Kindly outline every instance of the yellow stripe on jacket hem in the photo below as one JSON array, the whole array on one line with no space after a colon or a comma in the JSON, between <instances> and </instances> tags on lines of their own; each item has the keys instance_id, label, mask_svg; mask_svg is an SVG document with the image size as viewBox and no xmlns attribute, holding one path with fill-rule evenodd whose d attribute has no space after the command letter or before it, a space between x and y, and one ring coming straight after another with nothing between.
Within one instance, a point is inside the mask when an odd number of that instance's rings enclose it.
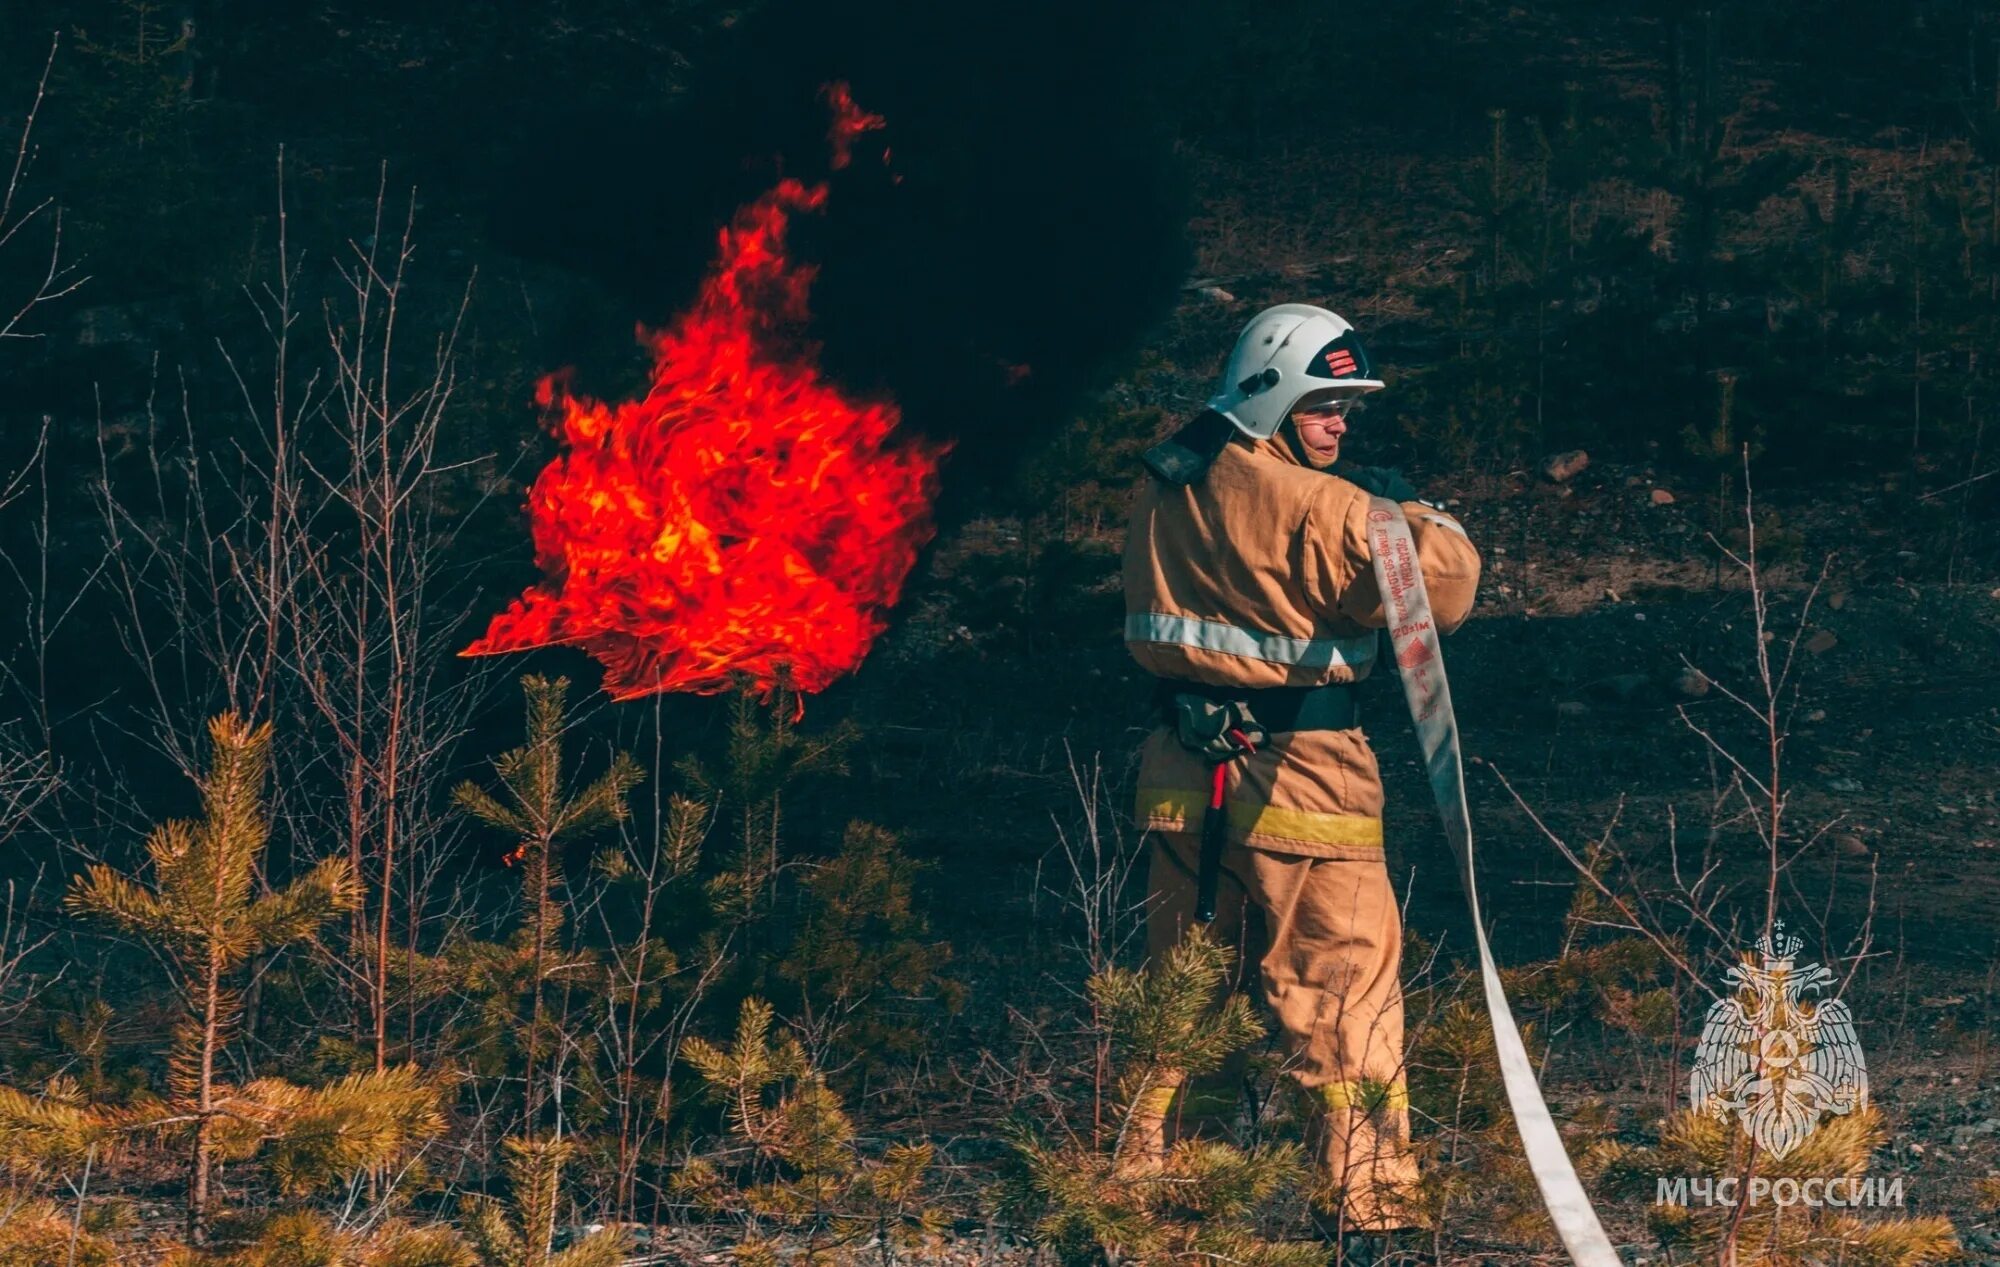
<instances>
[{"instance_id":1,"label":"yellow stripe on jacket hem","mask_svg":"<svg viewBox=\"0 0 2000 1267\"><path fill-rule=\"evenodd\" d=\"M1381 818L1296 809L1230 800L1226 806L1232 838L1261 837L1332 846L1382 848L1384 840ZM1207 810L1207 795L1195 790L1141 787L1137 794L1137 818L1146 825L1189 831L1198 830Z\"/></svg>"}]
</instances>

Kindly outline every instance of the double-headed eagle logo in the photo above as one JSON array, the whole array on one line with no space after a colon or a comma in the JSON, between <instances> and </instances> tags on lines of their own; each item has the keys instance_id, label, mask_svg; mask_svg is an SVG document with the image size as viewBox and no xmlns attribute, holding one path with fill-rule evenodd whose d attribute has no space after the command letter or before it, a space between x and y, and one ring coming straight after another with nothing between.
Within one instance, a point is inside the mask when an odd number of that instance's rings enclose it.
<instances>
[{"instance_id":1,"label":"double-headed eagle logo","mask_svg":"<svg viewBox=\"0 0 2000 1267\"><path fill-rule=\"evenodd\" d=\"M1822 964L1794 966L1803 942L1778 924L1756 944L1763 963L1733 966L1725 977L1732 990L1708 1009L1689 1086L1693 1109L1721 1117L1736 1116L1759 1148L1781 1159L1810 1134L1827 1114L1846 1114L1868 1103L1867 1073L1850 1011L1838 997L1819 997L1835 976Z\"/></svg>"}]
</instances>

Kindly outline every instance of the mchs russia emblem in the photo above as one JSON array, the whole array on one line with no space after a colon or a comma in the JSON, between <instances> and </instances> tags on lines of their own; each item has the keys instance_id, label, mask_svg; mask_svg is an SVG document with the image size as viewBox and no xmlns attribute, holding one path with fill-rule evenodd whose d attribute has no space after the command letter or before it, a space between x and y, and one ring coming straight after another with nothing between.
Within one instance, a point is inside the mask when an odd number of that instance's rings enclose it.
<instances>
[{"instance_id":1,"label":"mchs russia emblem","mask_svg":"<svg viewBox=\"0 0 2000 1267\"><path fill-rule=\"evenodd\" d=\"M1804 942L1779 923L1757 943L1762 965L1742 964L1728 970L1729 993L1709 1007L1698 1047L1689 1091L1694 1110L1738 1119L1758 1147L1780 1159L1799 1144L1830 1114L1846 1114L1868 1103L1867 1073L1850 1011L1843 1001L1825 994L1835 975L1820 963L1798 966L1795 959Z\"/></svg>"}]
</instances>

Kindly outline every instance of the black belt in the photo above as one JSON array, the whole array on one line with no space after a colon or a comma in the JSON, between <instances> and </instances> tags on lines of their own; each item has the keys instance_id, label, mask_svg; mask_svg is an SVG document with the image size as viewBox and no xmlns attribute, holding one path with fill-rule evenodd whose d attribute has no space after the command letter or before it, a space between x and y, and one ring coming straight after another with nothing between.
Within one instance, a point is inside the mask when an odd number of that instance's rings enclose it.
<instances>
[{"instance_id":1,"label":"black belt","mask_svg":"<svg viewBox=\"0 0 2000 1267\"><path fill-rule=\"evenodd\" d=\"M1351 682L1308 687L1245 688L1220 686L1162 678L1156 681L1155 704L1169 726L1173 726L1173 697L1178 694L1197 694L1219 702L1240 701L1263 728L1272 733L1306 730L1344 730L1358 726L1357 690Z\"/></svg>"}]
</instances>

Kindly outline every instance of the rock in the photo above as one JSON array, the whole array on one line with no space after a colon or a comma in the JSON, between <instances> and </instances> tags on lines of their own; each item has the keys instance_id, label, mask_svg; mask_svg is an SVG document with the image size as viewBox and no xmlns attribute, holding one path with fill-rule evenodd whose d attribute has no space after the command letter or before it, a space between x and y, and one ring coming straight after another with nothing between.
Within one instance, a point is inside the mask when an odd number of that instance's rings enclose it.
<instances>
[{"instance_id":1,"label":"rock","mask_svg":"<svg viewBox=\"0 0 2000 1267\"><path fill-rule=\"evenodd\" d=\"M1805 649L1814 655L1822 654L1837 645L1839 640L1836 635L1829 630L1822 629L1813 634L1805 644Z\"/></svg>"},{"instance_id":2,"label":"rock","mask_svg":"<svg viewBox=\"0 0 2000 1267\"><path fill-rule=\"evenodd\" d=\"M1862 784L1851 778L1842 776L1829 779L1826 784L1828 790L1840 793L1857 793L1863 790Z\"/></svg>"},{"instance_id":3,"label":"rock","mask_svg":"<svg viewBox=\"0 0 2000 1267\"><path fill-rule=\"evenodd\" d=\"M1828 597L1828 605L1834 610L1839 610L1845 607L1848 600L1848 594L1844 591L1836 591ZM1995 590L1995 596L2000 598L2000 590Z\"/></svg>"},{"instance_id":4,"label":"rock","mask_svg":"<svg viewBox=\"0 0 2000 1267\"><path fill-rule=\"evenodd\" d=\"M1653 505L1669 505L1674 503L1676 499L1672 493L1665 489L1656 487L1651 490L1650 500Z\"/></svg>"},{"instance_id":5,"label":"rock","mask_svg":"<svg viewBox=\"0 0 2000 1267\"><path fill-rule=\"evenodd\" d=\"M1586 451L1579 449L1551 455L1542 462L1540 472L1544 478L1557 483L1563 483L1573 478L1587 468L1590 460Z\"/></svg>"},{"instance_id":6,"label":"rock","mask_svg":"<svg viewBox=\"0 0 2000 1267\"><path fill-rule=\"evenodd\" d=\"M1843 856L1854 857L1866 857L1870 852L1865 842L1855 835L1847 834L1836 837L1835 843L1839 854Z\"/></svg>"},{"instance_id":7,"label":"rock","mask_svg":"<svg viewBox=\"0 0 2000 1267\"><path fill-rule=\"evenodd\" d=\"M1236 301L1234 294L1218 286L1208 286L1202 288L1199 293L1205 298L1218 303L1232 303Z\"/></svg>"},{"instance_id":8,"label":"rock","mask_svg":"<svg viewBox=\"0 0 2000 1267\"><path fill-rule=\"evenodd\" d=\"M1641 612L1635 612L1633 615L1633 620L1642 622L1647 619L1645 613Z\"/></svg>"},{"instance_id":9,"label":"rock","mask_svg":"<svg viewBox=\"0 0 2000 1267\"><path fill-rule=\"evenodd\" d=\"M1559 702L1556 710L1559 717L1567 719L1575 719L1587 716L1591 711L1588 705L1580 701L1571 700Z\"/></svg>"},{"instance_id":10,"label":"rock","mask_svg":"<svg viewBox=\"0 0 2000 1267\"><path fill-rule=\"evenodd\" d=\"M1700 670L1690 667L1684 667L1674 678L1672 685L1675 694L1684 699L1698 699L1706 696L1711 688L1711 681Z\"/></svg>"},{"instance_id":11,"label":"rock","mask_svg":"<svg viewBox=\"0 0 2000 1267\"><path fill-rule=\"evenodd\" d=\"M557 1227L552 1234L552 1248L559 1250L567 1248L604 1230L606 1225L602 1223L585 1224Z\"/></svg>"},{"instance_id":12,"label":"rock","mask_svg":"<svg viewBox=\"0 0 2000 1267\"><path fill-rule=\"evenodd\" d=\"M1816 724L1824 721L1827 715L1825 709L1815 708L1805 714L1803 720L1809 724Z\"/></svg>"}]
</instances>

